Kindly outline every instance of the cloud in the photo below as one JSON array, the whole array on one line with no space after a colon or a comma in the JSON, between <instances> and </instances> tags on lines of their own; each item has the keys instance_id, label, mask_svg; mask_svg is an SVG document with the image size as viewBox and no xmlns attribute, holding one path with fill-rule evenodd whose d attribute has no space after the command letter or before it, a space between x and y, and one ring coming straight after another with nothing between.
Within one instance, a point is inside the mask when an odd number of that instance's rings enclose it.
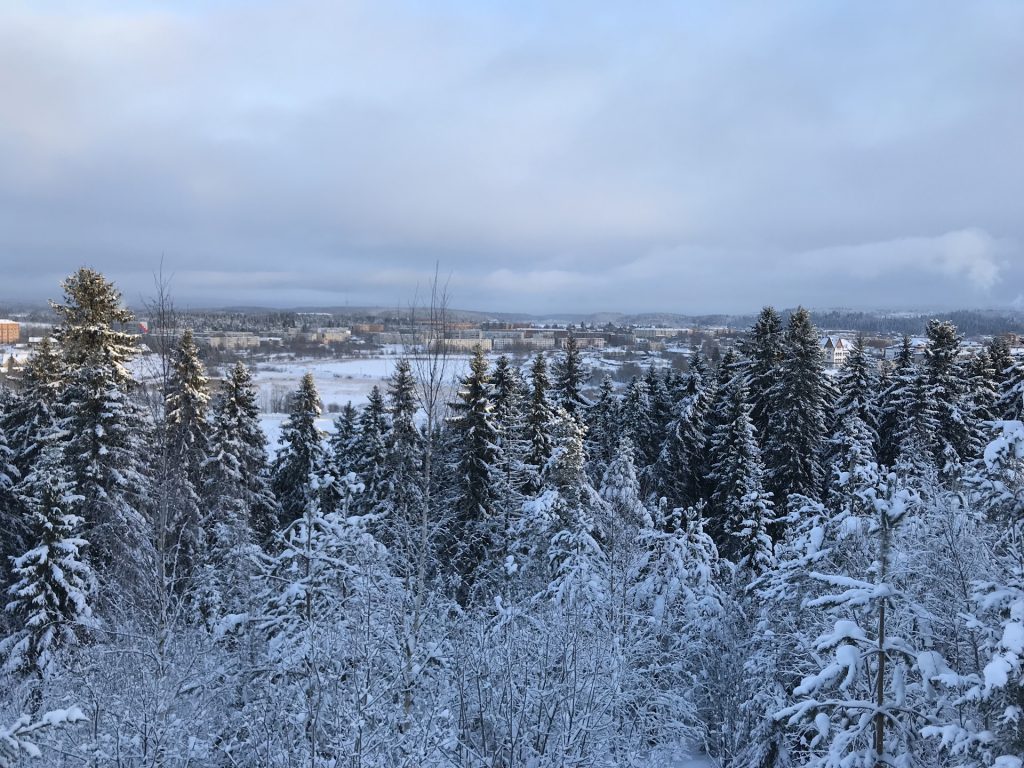
<instances>
[{"instance_id":1,"label":"cloud","mask_svg":"<svg viewBox=\"0 0 1024 768\"><path fill-rule=\"evenodd\" d=\"M946 233L936 237L909 237L894 240L820 249L801 254L795 259L799 268L820 273L838 273L870 280L901 272L920 273L932 273L955 279L966 278L974 288L980 291L991 291L999 281L1004 267L1003 256L1011 249L1008 243L998 241L986 232L978 229L965 229Z\"/></svg>"},{"instance_id":2,"label":"cloud","mask_svg":"<svg viewBox=\"0 0 1024 768\"><path fill-rule=\"evenodd\" d=\"M51 295L51 279L86 261L122 280L127 296L146 291L161 254L179 275L183 300L226 303L358 300L393 303L424 280L438 260L470 304L505 309L571 309L755 307L768 300L865 305L886 301L1007 303L1021 263L1024 146L1017 137L1023 118L1024 6L1010 1L876 9L859 3L643 3L430 3L306 0L290 3L187 2L167 7L89 0L64 7L12 1L0 8L0 264L17 267L17 280L0 287L0 297ZM289 273L274 281L246 279L249 273Z\"/></svg>"}]
</instances>

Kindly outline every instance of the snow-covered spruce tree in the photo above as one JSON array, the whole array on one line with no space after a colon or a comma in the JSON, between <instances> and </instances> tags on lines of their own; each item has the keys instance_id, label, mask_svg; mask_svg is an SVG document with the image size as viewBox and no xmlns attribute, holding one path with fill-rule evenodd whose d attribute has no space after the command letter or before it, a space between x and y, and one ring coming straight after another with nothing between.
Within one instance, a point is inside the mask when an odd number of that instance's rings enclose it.
<instances>
[{"instance_id":1,"label":"snow-covered spruce tree","mask_svg":"<svg viewBox=\"0 0 1024 768\"><path fill-rule=\"evenodd\" d=\"M355 471L357 462L359 431L359 415L350 400L342 408L341 412L334 420L334 430L330 436L328 441L331 451L331 461L335 474L340 477Z\"/></svg>"},{"instance_id":2,"label":"snow-covered spruce tree","mask_svg":"<svg viewBox=\"0 0 1024 768\"><path fill-rule=\"evenodd\" d=\"M22 476L27 475L46 441L53 437L58 424L57 410L61 387L65 377L62 367L63 363L56 347L49 337L44 337L27 362L21 374L18 395L11 402L1 421L7 432L7 439L14 456L14 465Z\"/></svg>"},{"instance_id":3,"label":"snow-covered spruce tree","mask_svg":"<svg viewBox=\"0 0 1024 768\"><path fill-rule=\"evenodd\" d=\"M200 582L210 619L219 619L227 615L241 614L249 609L252 597L251 584L260 544L268 543L276 528L279 510L270 487L265 437L260 428L251 377L244 364L239 362L233 367L212 407L207 459L203 468L205 509L204 526L207 538L207 551Z\"/></svg>"},{"instance_id":4,"label":"snow-covered spruce tree","mask_svg":"<svg viewBox=\"0 0 1024 768\"><path fill-rule=\"evenodd\" d=\"M1008 336L1002 335L992 339L987 349L994 375L994 380L997 393L1001 393L1007 380L1007 374L1014 362L1011 345Z\"/></svg>"},{"instance_id":5,"label":"snow-covered spruce tree","mask_svg":"<svg viewBox=\"0 0 1024 768\"><path fill-rule=\"evenodd\" d=\"M604 473L600 487L599 494L609 508L610 528L608 538L613 545L619 542L626 532L637 531L643 527L651 527L651 513L643 502L640 493L640 486L634 462L634 449L628 438L622 438L613 459Z\"/></svg>"},{"instance_id":6,"label":"snow-covered spruce tree","mask_svg":"<svg viewBox=\"0 0 1024 768\"><path fill-rule=\"evenodd\" d=\"M833 413L834 422L839 428L850 414L855 414L869 431L872 446L878 446L879 413L878 404L878 378L876 366L867 355L864 338L861 333L857 338L845 363L840 370L837 382L839 392Z\"/></svg>"},{"instance_id":7,"label":"snow-covered spruce tree","mask_svg":"<svg viewBox=\"0 0 1024 768\"><path fill-rule=\"evenodd\" d=\"M634 663L643 682L637 684L639 694L634 703L636 720L640 729L653 728L659 740L665 738L665 728L683 734L689 731L691 740L703 729L697 720L701 699L697 682L712 638L711 630L722 617L723 597L717 583L720 571L717 551L711 538L704 530L702 516L699 510L670 510L662 505L655 519L650 519L635 537L635 556L626 578L626 602L631 619L629 644L644 649Z\"/></svg>"},{"instance_id":8,"label":"snow-covered spruce tree","mask_svg":"<svg viewBox=\"0 0 1024 768\"><path fill-rule=\"evenodd\" d=\"M585 469L584 427L560 408L556 414L554 433L555 447L544 470L542 489L537 496L526 501L514 526L514 568L523 584L537 584L537 598L547 599L562 610L591 612L607 599L609 586L609 563L601 543L608 535L611 511L591 483Z\"/></svg>"},{"instance_id":9,"label":"snow-covered spruce tree","mask_svg":"<svg viewBox=\"0 0 1024 768\"><path fill-rule=\"evenodd\" d=\"M783 341L783 358L778 368L778 375L770 394L773 404L771 433L765 435L764 454L767 470L767 483L781 509L786 509L789 495L794 494L815 498L819 495L824 472L821 462L824 445L829 403L819 336L806 309L798 308L791 316Z\"/></svg>"},{"instance_id":10,"label":"snow-covered spruce tree","mask_svg":"<svg viewBox=\"0 0 1024 768\"><path fill-rule=\"evenodd\" d=\"M574 418L582 422L590 405L589 401L582 395L582 390L589 376L589 372L584 363L575 337L570 329L565 340L563 353L554 365L554 391L558 405Z\"/></svg>"},{"instance_id":11,"label":"snow-covered spruce tree","mask_svg":"<svg viewBox=\"0 0 1024 768\"><path fill-rule=\"evenodd\" d=\"M670 424L676 416L676 402L673 398L673 392L669 385L668 378L668 370L663 375L652 362L648 366L644 379L650 399L650 416L653 426L653 430L659 450ZM696 375L701 378L699 370Z\"/></svg>"},{"instance_id":12,"label":"snow-covered spruce tree","mask_svg":"<svg viewBox=\"0 0 1024 768\"><path fill-rule=\"evenodd\" d=\"M281 444L274 461L272 476L272 488L280 505L283 524L299 518L308 506L311 492L308 481L311 474L324 472L326 465L326 454L321 434L315 422L322 412L320 399L312 374L307 372L301 380L299 388L290 398L288 418L282 423Z\"/></svg>"},{"instance_id":13,"label":"snow-covered spruce tree","mask_svg":"<svg viewBox=\"0 0 1024 768\"><path fill-rule=\"evenodd\" d=\"M85 553L87 542L82 538L83 520L76 512L82 498L75 494L73 483L63 464L58 446L51 446L39 457L35 468L19 487L23 505L31 514L28 535L32 548L12 561L14 582L7 592L7 610L15 617L18 630L0 644L5 671L35 678L30 703L34 715L42 702L42 685L60 669L62 652L78 645L83 636L94 623L91 606L96 590L96 583Z\"/></svg>"},{"instance_id":14,"label":"snow-covered spruce tree","mask_svg":"<svg viewBox=\"0 0 1024 768\"><path fill-rule=\"evenodd\" d=\"M526 462L526 478L524 484L519 490L525 497L533 496L539 491L541 483L541 473L551 456L553 448L552 427L554 420L554 414L549 395L550 384L548 377L547 365L542 353L538 353L531 367L530 378L530 400L526 423L526 439L529 444Z\"/></svg>"},{"instance_id":15,"label":"snow-covered spruce tree","mask_svg":"<svg viewBox=\"0 0 1024 768\"><path fill-rule=\"evenodd\" d=\"M708 421L714 393L710 376L699 352L695 352L686 378L685 393L680 401L675 404L673 417L667 426L667 433L657 461L652 471L653 479L651 484L657 497L666 497L670 508L687 508L695 506L707 495L708 487L707 478L709 469L707 459Z\"/></svg>"},{"instance_id":16,"label":"snow-covered spruce tree","mask_svg":"<svg viewBox=\"0 0 1024 768\"><path fill-rule=\"evenodd\" d=\"M921 500L911 491L898 487L895 475L876 474L874 483L863 483L852 520L859 519L873 550L874 560L860 579L845 573L810 572L809 577L837 591L804 601L805 608L824 610L835 618L832 628L820 634L815 644L816 653L833 658L794 689L795 703L777 712L776 717L802 729L808 752L806 765L839 768L850 766L935 766L935 748L922 740L921 731L933 721L926 680L934 673L936 655L918 651L912 640L899 635L913 629L913 611L906 604L894 579L894 537Z\"/></svg>"},{"instance_id":17,"label":"snow-covered spruce tree","mask_svg":"<svg viewBox=\"0 0 1024 768\"><path fill-rule=\"evenodd\" d=\"M970 402L963 369L958 360L961 348L961 339L952 323L932 319L927 326L928 344L926 348L924 369L927 385L926 398L934 410L937 430L935 434L934 457L943 477L949 479L958 475L964 463L977 458L982 450L976 425L972 423Z\"/></svg>"},{"instance_id":18,"label":"snow-covered spruce tree","mask_svg":"<svg viewBox=\"0 0 1024 768\"><path fill-rule=\"evenodd\" d=\"M165 411L168 439L174 463L182 465L189 480L196 489L203 487L202 475L208 454L208 430L207 417L210 400L208 380L191 329L186 329L182 334L174 354L165 402Z\"/></svg>"},{"instance_id":19,"label":"snow-covered spruce tree","mask_svg":"<svg viewBox=\"0 0 1024 768\"><path fill-rule=\"evenodd\" d=\"M207 413L210 399L207 378L191 330L185 329L174 352L165 397L165 422L163 435L166 443L167 456L157 481L156 493L160 506L166 508L168 547L158 546L160 553L169 551L171 564L169 575L180 590L190 590L200 565L207 559L207 534L204 508L210 501L199 496L204 489L203 474L209 454Z\"/></svg>"},{"instance_id":20,"label":"snow-covered spruce tree","mask_svg":"<svg viewBox=\"0 0 1024 768\"><path fill-rule=\"evenodd\" d=\"M496 362L492 374L493 396L493 412L503 459L502 472L506 488L512 496L518 496L519 491L528 481L529 471L527 464L530 445L527 439L527 424L529 389L521 372L506 355L501 355ZM522 500L514 501L510 498L510 503L514 506Z\"/></svg>"},{"instance_id":21,"label":"snow-covered spruce tree","mask_svg":"<svg viewBox=\"0 0 1024 768\"><path fill-rule=\"evenodd\" d=\"M628 437L635 447L637 469L641 479L642 491L646 497L651 491L647 484L651 478L650 469L657 460L660 453L662 435L657 432L656 425L651 414L651 399L649 387L645 379L641 377L634 377L627 386L620 408L621 436Z\"/></svg>"},{"instance_id":22,"label":"snow-covered spruce tree","mask_svg":"<svg viewBox=\"0 0 1024 768\"><path fill-rule=\"evenodd\" d=\"M422 438L415 420L417 409L415 383L408 360L400 359L397 363L388 389L391 429L387 436L387 450L385 465L388 474L382 492L381 505L378 511L384 524L378 526L381 541L399 558L399 572L405 573L414 559L411 555L418 539L417 527L422 513L421 506L424 502L423 486Z\"/></svg>"},{"instance_id":23,"label":"snow-covered spruce tree","mask_svg":"<svg viewBox=\"0 0 1024 768\"><path fill-rule=\"evenodd\" d=\"M387 469L388 435L390 427L387 409L383 394L378 387L374 386L369 393L368 401L360 415L359 424L359 438L356 444L354 470L365 490L354 499L354 510L362 514L374 514L379 508L387 486L388 467Z\"/></svg>"},{"instance_id":24,"label":"snow-covered spruce tree","mask_svg":"<svg viewBox=\"0 0 1024 768\"><path fill-rule=\"evenodd\" d=\"M395 673L394 642L387 613L396 603L392 595L395 585L386 568L386 551L366 530L364 518L346 516L348 510L324 511L319 499L349 496L341 489L324 492L322 483L334 484L334 477L313 475L306 481L311 490L303 513L284 528L277 554L265 563L263 609L258 625L267 640L268 665L262 689L256 691L250 704L254 715L267 716L274 712L273 744L277 749L269 752L259 738L240 746L252 764L326 766L350 759L354 765L387 764L390 741L385 738L394 716L394 691L391 687Z\"/></svg>"},{"instance_id":25,"label":"snow-covered spruce tree","mask_svg":"<svg viewBox=\"0 0 1024 768\"><path fill-rule=\"evenodd\" d=\"M1015 357L1002 373L997 410L997 414L1000 418L1019 421L1024 420L1024 359Z\"/></svg>"},{"instance_id":26,"label":"snow-covered spruce tree","mask_svg":"<svg viewBox=\"0 0 1024 768\"><path fill-rule=\"evenodd\" d=\"M455 495L451 513L452 517L445 536L444 553L454 579L454 593L459 602L465 605L480 597L480 592L490 589L488 580L498 574L504 555L503 536L507 521L504 506L508 494L503 485L503 459L493 412L493 390L483 349L478 346L471 360L469 373L462 379L458 393L458 400L452 406L450 428L456 437L457 452L453 469L456 475Z\"/></svg>"},{"instance_id":27,"label":"snow-covered spruce tree","mask_svg":"<svg viewBox=\"0 0 1024 768\"><path fill-rule=\"evenodd\" d=\"M593 480L599 480L614 458L620 442L622 427L620 421L620 402L615 390L611 376L607 374L602 379L597 399L587 414L587 432L585 445L588 457L588 469Z\"/></svg>"},{"instance_id":28,"label":"snow-covered spruce tree","mask_svg":"<svg viewBox=\"0 0 1024 768\"><path fill-rule=\"evenodd\" d=\"M259 411L256 401L256 392L250 372L242 362L234 365L225 380L221 391L214 401L212 410L209 457L205 472L206 481L204 497L214 500L212 513L217 518L225 517L217 511L218 498L223 499L228 508L245 510L250 528L257 542L263 543L268 541L276 529L280 511L271 489L266 437L259 423ZM229 497L241 503L237 508Z\"/></svg>"},{"instance_id":29,"label":"snow-covered spruce tree","mask_svg":"<svg viewBox=\"0 0 1024 768\"><path fill-rule=\"evenodd\" d=\"M906 415L912 401L915 382L918 373L913 357L913 349L910 337L905 335L902 340L900 349L886 377L886 384L880 384L878 433L879 437L878 456L879 463L886 466L894 466L901 452L900 430L906 423Z\"/></svg>"},{"instance_id":30,"label":"snow-covered spruce tree","mask_svg":"<svg viewBox=\"0 0 1024 768\"><path fill-rule=\"evenodd\" d=\"M119 328L133 318L122 305L119 291L99 273L84 267L63 282L65 303L51 305L62 320L54 335L63 358L65 376L57 409L65 462L71 474L74 493L83 498L75 512L84 519L83 537L90 542L90 557L101 585L101 603L136 596L151 585L154 559L148 508L152 482L147 467L152 423L133 394L135 385L126 365L136 353L133 337Z\"/></svg>"},{"instance_id":31,"label":"snow-covered spruce tree","mask_svg":"<svg viewBox=\"0 0 1024 768\"><path fill-rule=\"evenodd\" d=\"M13 489L21 476L14 462L14 455L8 443L4 427L0 421L0 527L5 533L0 545L0 588L5 588L9 583L7 574L9 558L17 556L26 543L25 519ZM0 418L4 413L0 412Z\"/></svg>"},{"instance_id":32,"label":"snow-covered spruce tree","mask_svg":"<svg viewBox=\"0 0 1024 768\"><path fill-rule=\"evenodd\" d=\"M990 422L995 419L998 405L997 377L992 360L987 350L982 349L966 363L967 384L968 422L974 432L973 441L976 446L984 444L989 433ZM973 458L977 458L977 453Z\"/></svg>"},{"instance_id":33,"label":"snow-covered spruce tree","mask_svg":"<svg viewBox=\"0 0 1024 768\"><path fill-rule=\"evenodd\" d=\"M750 415L750 407L746 401L746 390L741 379L730 384L731 398L727 419L714 434L710 445L711 465L709 479L713 489L706 513L710 522L709 527L717 539L719 553L756 576L772 566L774 558L770 529L775 517L771 494L765 490L763 482L764 467Z\"/></svg>"},{"instance_id":34,"label":"snow-covered spruce tree","mask_svg":"<svg viewBox=\"0 0 1024 768\"><path fill-rule=\"evenodd\" d=\"M783 358L783 324L779 313L772 307L766 306L762 310L751 330L750 337L743 346L742 351L747 360L746 384L751 406L751 418L763 448L772 438L774 429L779 424L773 413L774 401L773 393L780 374L780 368Z\"/></svg>"},{"instance_id":35,"label":"snow-covered spruce tree","mask_svg":"<svg viewBox=\"0 0 1024 768\"><path fill-rule=\"evenodd\" d=\"M715 374L715 382L714 391L707 417L707 438L709 446L712 437L719 427L729 421L729 414L731 406L732 394L731 386L738 381L746 382L745 362L741 360L733 349L729 349L725 353ZM750 397L749 390L747 396L749 402Z\"/></svg>"}]
</instances>

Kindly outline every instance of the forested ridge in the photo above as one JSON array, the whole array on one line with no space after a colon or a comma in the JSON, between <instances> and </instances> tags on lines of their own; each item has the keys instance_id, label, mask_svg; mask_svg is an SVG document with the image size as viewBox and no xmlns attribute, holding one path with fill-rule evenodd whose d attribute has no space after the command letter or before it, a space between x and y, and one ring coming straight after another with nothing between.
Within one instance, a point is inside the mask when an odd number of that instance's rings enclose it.
<instances>
[{"instance_id":1,"label":"forested ridge","mask_svg":"<svg viewBox=\"0 0 1024 768\"><path fill-rule=\"evenodd\" d=\"M100 273L83 268L65 280L54 337L40 344L13 389L0 391L0 576L7 609L0 620L0 765L74 766L649 766L689 748L734 767L1024 766L1024 517L1024 364L1001 338L968 357L952 322L932 320L921 360L907 338L897 358L881 364L858 342L836 376L825 372L818 332L808 312L762 310L740 350L728 352L716 368L694 351L684 372L651 368L620 391L607 376L595 394L572 335L560 353L534 358L526 368L478 352L453 388L442 352L412 355L362 409L344 408L327 436L316 427L322 406L311 374L297 382L277 453L269 458L250 371L239 362L214 392L190 331L177 338L154 389L129 373L136 349L120 294Z\"/></svg>"}]
</instances>

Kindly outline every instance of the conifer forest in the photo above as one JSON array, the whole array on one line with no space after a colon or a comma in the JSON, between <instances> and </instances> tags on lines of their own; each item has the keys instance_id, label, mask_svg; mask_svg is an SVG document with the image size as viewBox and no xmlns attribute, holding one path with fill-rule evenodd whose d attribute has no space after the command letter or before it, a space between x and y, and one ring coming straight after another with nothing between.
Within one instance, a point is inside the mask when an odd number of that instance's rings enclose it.
<instances>
[{"instance_id":1,"label":"conifer forest","mask_svg":"<svg viewBox=\"0 0 1024 768\"><path fill-rule=\"evenodd\" d=\"M159 355L161 374L145 383L138 378L132 317L114 283L84 267L62 282L55 329L0 393L0 743L0 766L356 768L641 768L695 764L740 768L1023 768L1024 738L1024 365L1001 336L969 354L952 322L931 320L920 350L906 338L897 357L879 361L859 340L838 372L826 371L819 332L807 310L763 309L739 346L714 362L695 348L682 370L651 368L621 386L608 377L597 387L571 334L563 348L518 360L477 350L458 372L440 347L413 348L363 406L341 408L327 433L313 375L295 381L277 450L268 451L251 372L244 363L209 371L187 327Z\"/></svg>"}]
</instances>

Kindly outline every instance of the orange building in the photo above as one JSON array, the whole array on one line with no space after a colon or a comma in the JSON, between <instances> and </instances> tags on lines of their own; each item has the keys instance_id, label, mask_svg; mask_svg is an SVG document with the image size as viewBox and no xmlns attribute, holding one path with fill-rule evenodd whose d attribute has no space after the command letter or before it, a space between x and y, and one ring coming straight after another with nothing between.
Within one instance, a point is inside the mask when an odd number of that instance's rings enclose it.
<instances>
[{"instance_id":1,"label":"orange building","mask_svg":"<svg viewBox=\"0 0 1024 768\"><path fill-rule=\"evenodd\" d=\"M7 344L15 343L19 340L20 334L20 325L15 321L4 319L0 319L0 343Z\"/></svg>"}]
</instances>

